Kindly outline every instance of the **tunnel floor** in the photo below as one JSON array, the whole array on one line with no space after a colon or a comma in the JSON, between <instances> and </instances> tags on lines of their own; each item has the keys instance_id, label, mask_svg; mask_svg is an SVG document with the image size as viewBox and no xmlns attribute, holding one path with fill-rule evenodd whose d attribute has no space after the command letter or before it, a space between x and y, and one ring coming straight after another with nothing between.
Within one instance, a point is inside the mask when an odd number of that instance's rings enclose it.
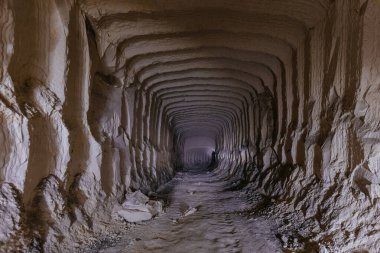
<instances>
[{"instance_id":1,"label":"tunnel floor","mask_svg":"<svg viewBox=\"0 0 380 253\"><path fill-rule=\"evenodd\" d=\"M261 216L250 217L243 214L251 209L252 205L244 191L234 191L228 190L230 185L225 181L221 180L215 173L200 169L194 168L177 174L174 179L164 186L159 192L168 192L168 204L165 213L154 219L134 226L125 237L115 243L112 247L104 248L99 251L103 253L130 252L138 253L149 252L168 252L179 253L200 252L204 253L217 252L234 252L251 253L255 252L268 253L282 252L280 244L275 235L274 229L275 223Z\"/></svg>"}]
</instances>

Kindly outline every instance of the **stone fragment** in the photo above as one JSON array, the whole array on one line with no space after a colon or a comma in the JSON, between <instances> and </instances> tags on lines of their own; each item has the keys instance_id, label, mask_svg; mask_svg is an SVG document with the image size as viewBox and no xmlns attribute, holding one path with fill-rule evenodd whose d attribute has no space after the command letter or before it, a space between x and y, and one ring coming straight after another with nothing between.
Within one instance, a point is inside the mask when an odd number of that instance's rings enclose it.
<instances>
[{"instance_id":1,"label":"stone fragment","mask_svg":"<svg viewBox=\"0 0 380 253\"><path fill-rule=\"evenodd\" d=\"M197 211L197 208L193 207L188 209L184 212L183 216L185 217L193 214Z\"/></svg>"},{"instance_id":2,"label":"stone fragment","mask_svg":"<svg viewBox=\"0 0 380 253\"><path fill-rule=\"evenodd\" d=\"M153 217L158 215L162 213L163 211L163 205L161 201L156 201L150 200L148 203L148 208Z\"/></svg>"},{"instance_id":3,"label":"stone fragment","mask_svg":"<svg viewBox=\"0 0 380 253\"><path fill-rule=\"evenodd\" d=\"M129 222L136 222L148 220L158 215L163 212L163 206L161 201L149 200L149 198L140 191L136 191L126 195L126 201L122 205L122 209L117 212L119 216Z\"/></svg>"},{"instance_id":4,"label":"stone fragment","mask_svg":"<svg viewBox=\"0 0 380 253\"><path fill-rule=\"evenodd\" d=\"M148 197L142 193L142 192L138 190L139 191L132 192L134 193L128 194L126 196L126 201L122 204L125 205L142 205L146 204L149 200L149 197Z\"/></svg>"},{"instance_id":5,"label":"stone fragment","mask_svg":"<svg viewBox=\"0 0 380 253\"><path fill-rule=\"evenodd\" d=\"M127 209L123 209L118 211L118 215L125 219L126 221L131 222L137 222L149 220L152 218L152 215L148 208L143 206L139 206L134 209L131 208Z\"/></svg>"}]
</instances>

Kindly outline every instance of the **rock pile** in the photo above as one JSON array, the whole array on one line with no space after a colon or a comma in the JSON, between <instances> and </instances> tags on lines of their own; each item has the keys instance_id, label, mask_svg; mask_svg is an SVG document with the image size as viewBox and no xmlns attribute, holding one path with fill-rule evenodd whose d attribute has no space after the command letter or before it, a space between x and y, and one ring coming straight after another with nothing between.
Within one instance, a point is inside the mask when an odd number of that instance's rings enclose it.
<instances>
[{"instance_id":1,"label":"rock pile","mask_svg":"<svg viewBox=\"0 0 380 253\"><path fill-rule=\"evenodd\" d=\"M128 222L137 222L149 220L163 212L163 205L161 201L151 200L145 195L140 191L136 191L132 193L127 195L126 196L126 201L122 205L122 209L116 213Z\"/></svg>"}]
</instances>

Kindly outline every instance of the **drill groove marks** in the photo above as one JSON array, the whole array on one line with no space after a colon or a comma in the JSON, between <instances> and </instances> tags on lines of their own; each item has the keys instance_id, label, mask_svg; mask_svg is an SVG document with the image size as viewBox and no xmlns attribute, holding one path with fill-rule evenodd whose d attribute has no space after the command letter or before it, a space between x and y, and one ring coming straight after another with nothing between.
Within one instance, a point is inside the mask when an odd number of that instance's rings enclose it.
<instances>
[{"instance_id":1,"label":"drill groove marks","mask_svg":"<svg viewBox=\"0 0 380 253\"><path fill-rule=\"evenodd\" d=\"M377 0L238 0L71 0L0 0L0 175L0 252L56 252L95 251L133 225L129 216L162 219L158 189L174 178L190 187L189 201L201 194L186 180L192 180L194 169L207 168L212 174L199 175L202 188L212 176L225 179L225 187L211 190L206 195L227 204L248 204L224 197L244 192L253 200L252 207L221 215L226 221L211 215L206 222L210 210L206 204L188 203L180 207L181 215L168 223L166 229L186 227L186 236L198 224L213 243L210 250L222 250L222 245L234 252L244 252L248 235L255 239L257 232L247 228L253 212L258 218L267 217L269 229L262 241L290 251L350 252L354 251L377 252L380 247L380 215L377 203L380 194L379 139L380 31L380 6ZM149 198L149 202L138 205L139 211L123 205L137 191ZM178 194L187 194L173 184L169 191L176 196L172 203L167 199L168 213L177 208ZM160 240L171 247L182 242L167 237L168 233L149 246L151 251ZM206 233L201 222L221 231L217 236ZM146 242L145 238L136 237L138 248ZM231 223L231 232L222 222ZM237 213L247 218L235 220ZM145 223L155 226L155 220ZM185 169L188 173L175 175Z\"/></svg>"}]
</instances>

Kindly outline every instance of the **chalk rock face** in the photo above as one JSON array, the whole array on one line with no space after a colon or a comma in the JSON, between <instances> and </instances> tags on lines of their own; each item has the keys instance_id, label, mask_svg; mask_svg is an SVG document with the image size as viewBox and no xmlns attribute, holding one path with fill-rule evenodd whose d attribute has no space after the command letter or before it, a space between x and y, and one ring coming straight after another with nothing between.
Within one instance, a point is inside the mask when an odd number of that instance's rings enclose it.
<instances>
[{"instance_id":1,"label":"chalk rock face","mask_svg":"<svg viewBox=\"0 0 380 253\"><path fill-rule=\"evenodd\" d=\"M162 213L162 203L148 198L143 193L154 192L183 168L206 167L224 178L232 181L231 190L249 189L272 199L279 210L270 214L279 221L284 246L291 250L302 250L293 239L317 246L321 252L377 252L380 247L380 210L378 203L380 196L380 46L380 5L378 1L318 0L206 0L166 0L0 0L0 251L23 251L70 252L92 236L101 236L120 225L120 215L128 222L146 220Z\"/></svg>"},{"instance_id":2,"label":"chalk rock face","mask_svg":"<svg viewBox=\"0 0 380 253\"><path fill-rule=\"evenodd\" d=\"M29 222L36 227L41 235L42 239L46 241L43 248L47 251L59 250L58 246L60 238L64 238L70 223L68 216L64 211L65 207L64 192L60 180L54 176L49 176L41 181L39 185L37 186L35 196L32 202L31 216L34 218Z\"/></svg>"},{"instance_id":3,"label":"chalk rock face","mask_svg":"<svg viewBox=\"0 0 380 253\"><path fill-rule=\"evenodd\" d=\"M0 219L1 223L0 234L0 245L6 242L14 233L20 229L21 217L21 198L20 194L17 189L13 185L6 183L0 183Z\"/></svg>"}]
</instances>

